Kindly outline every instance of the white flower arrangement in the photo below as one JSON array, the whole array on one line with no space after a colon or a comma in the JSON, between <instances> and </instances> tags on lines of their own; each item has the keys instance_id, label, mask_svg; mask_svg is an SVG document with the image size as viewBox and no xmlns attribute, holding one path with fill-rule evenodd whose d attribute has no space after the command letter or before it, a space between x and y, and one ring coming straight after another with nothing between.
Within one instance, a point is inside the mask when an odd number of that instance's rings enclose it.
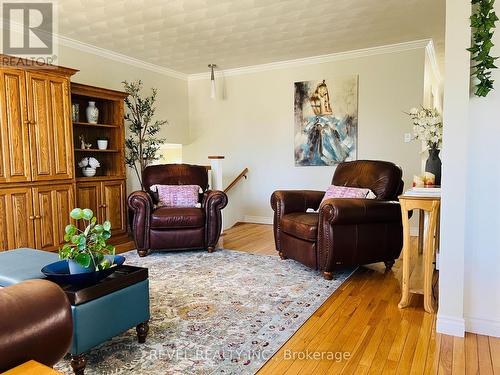
<instances>
[{"instance_id":1,"label":"white flower arrangement","mask_svg":"<svg viewBox=\"0 0 500 375\"><path fill-rule=\"evenodd\" d=\"M81 168L89 168L95 169L101 166L98 160L93 157L84 157L78 164L78 166Z\"/></svg>"},{"instance_id":2,"label":"white flower arrangement","mask_svg":"<svg viewBox=\"0 0 500 375\"><path fill-rule=\"evenodd\" d=\"M412 108L408 114L413 122L413 131L415 138L425 143L429 149L441 149L442 143L443 124L441 114L435 109L430 109L422 107L422 109Z\"/></svg>"}]
</instances>

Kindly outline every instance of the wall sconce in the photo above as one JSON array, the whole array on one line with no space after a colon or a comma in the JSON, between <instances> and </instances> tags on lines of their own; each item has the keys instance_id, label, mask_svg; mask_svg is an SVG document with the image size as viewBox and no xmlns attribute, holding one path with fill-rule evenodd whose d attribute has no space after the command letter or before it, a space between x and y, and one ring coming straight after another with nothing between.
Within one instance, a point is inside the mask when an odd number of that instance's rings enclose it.
<instances>
[{"instance_id":1,"label":"wall sconce","mask_svg":"<svg viewBox=\"0 0 500 375\"><path fill-rule=\"evenodd\" d=\"M208 66L211 70L211 92L210 97L211 99L215 99L216 97L216 88L214 72L214 68L216 68L216 64L209 64Z\"/></svg>"}]
</instances>

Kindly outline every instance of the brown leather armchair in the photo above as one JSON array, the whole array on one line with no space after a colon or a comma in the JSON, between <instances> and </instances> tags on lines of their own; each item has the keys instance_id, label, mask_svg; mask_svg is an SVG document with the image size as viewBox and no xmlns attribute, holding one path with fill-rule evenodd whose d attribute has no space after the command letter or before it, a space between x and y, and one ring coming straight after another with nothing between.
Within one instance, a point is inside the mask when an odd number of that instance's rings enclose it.
<instances>
[{"instance_id":1,"label":"brown leather armchair","mask_svg":"<svg viewBox=\"0 0 500 375\"><path fill-rule=\"evenodd\" d=\"M205 248L210 252L214 251L220 236L222 225L221 211L227 204L228 200L226 195L223 191L208 190L208 173L206 167L186 164L151 165L144 170L143 177L144 191L133 192L128 199L128 205L134 214L132 228L139 256L146 256L150 250L172 250ZM150 187L155 184L170 185L199 185L204 192L200 195L201 208L171 208L163 207L155 208L156 199L150 192Z\"/></svg>"},{"instance_id":2,"label":"brown leather armchair","mask_svg":"<svg viewBox=\"0 0 500 375\"><path fill-rule=\"evenodd\" d=\"M403 239L401 210L397 197L403 191L402 170L391 162L361 160L342 163L337 166L332 181L332 185L366 188L372 189L377 199L328 199L321 204L325 191L275 191L271 198L271 205L274 211L274 234L276 248L282 259L291 258L311 268L322 271L325 279L332 279L335 267L343 265L360 265L384 261L389 270L401 253ZM320 211L317 213L306 213L309 208Z\"/></svg>"},{"instance_id":3,"label":"brown leather armchair","mask_svg":"<svg viewBox=\"0 0 500 375\"><path fill-rule=\"evenodd\" d=\"M51 367L60 360L67 352L71 344L73 327L70 303L62 289L54 283L44 280L30 280L15 285L0 289L0 373L10 369L30 360L34 360Z\"/></svg>"}]
</instances>

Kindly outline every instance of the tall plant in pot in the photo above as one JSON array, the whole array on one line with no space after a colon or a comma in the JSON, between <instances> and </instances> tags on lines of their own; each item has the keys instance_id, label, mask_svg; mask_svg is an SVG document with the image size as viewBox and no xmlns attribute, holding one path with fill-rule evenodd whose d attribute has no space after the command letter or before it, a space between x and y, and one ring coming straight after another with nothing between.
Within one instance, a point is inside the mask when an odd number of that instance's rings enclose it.
<instances>
[{"instance_id":1,"label":"tall plant in pot","mask_svg":"<svg viewBox=\"0 0 500 375\"><path fill-rule=\"evenodd\" d=\"M75 208L70 213L70 217L78 222L81 221L84 223L84 229L80 230L75 224L68 224L65 228L65 234L64 239L66 242L59 251L59 258L68 260L70 272L72 274L98 271L112 267L115 253L115 247L105 242L111 238L111 225L109 221L106 221L102 224L98 224L92 210L85 208L86 209Z\"/></svg>"},{"instance_id":2,"label":"tall plant in pot","mask_svg":"<svg viewBox=\"0 0 500 375\"><path fill-rule=\"evenodd\" d=\"M156 109L155 105L157 94L157 90L152 87L150 95L145 97L141 96L141 92L143 85L141 79L133 82L123 81L124 89L129 95L125 100L128 111L125 116L125 120L129 122L129 135L125 141L127 151L125 161L128 166L133 169L143 189L142 175L145 168L154 161L159 159L157 153L161 145L167 140L158 136L162 127L169 123L165 120L153 120Z\"/></svg>"},{"instance_id":3,"label":"tall plant in pot","mask_svg":"<svg viewBox=\"0 0 500 375\"><path fill-rule=\"evenodd\" d=\"M409 115L413 124L413 131L415 139L420 140L425 144L428 150L429 154L428 158L426 162L425 171L435 175L435 184L440 186L441 180L441 175L442 163L439 155L442 145L443 124L441 114L435 109L431 109L422 107L421 109L414 108L410 110Z\"/></svg>"}]
</instances>

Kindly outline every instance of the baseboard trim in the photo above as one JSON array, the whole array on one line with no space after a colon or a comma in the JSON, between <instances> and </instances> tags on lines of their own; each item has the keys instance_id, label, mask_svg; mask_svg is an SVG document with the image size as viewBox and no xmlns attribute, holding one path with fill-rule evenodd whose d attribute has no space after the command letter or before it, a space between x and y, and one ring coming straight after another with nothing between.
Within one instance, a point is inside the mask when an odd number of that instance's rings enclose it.
<instances>
[{"instance_id":1,"label":"baseboard trim","mask_svg":"<svg viewBox=\"0 0 500 375\"><path fill-rule=\"evenodd\" d=\"M438 333L454 336L461 337L465 337L465 321L463 318L459 318L441 315L438 313L436 325L436 329Z\"/></svg>"},{"instance_id":2,"label":"baseboard trim","mask_svg":"<svg viewBox=\"0 0 500 375\"><path fill-rule=\"evenodd\" d=\"M500 338L500 321L495 321L484 319L465 317L465 331L473 333L483 335L498 337Z\"/></svg>"},{"instance_id":3,"label":"baseboard trim","mask_svg":"<svg viewBox=\"0 0 500 375\"><path fill-rule=\"evenodd\" d=\"M272 217L258 216L245 215L243 219L243 222L247 223L266 224L273 224L273 219Z\"/></svg>"}]
</instances>

